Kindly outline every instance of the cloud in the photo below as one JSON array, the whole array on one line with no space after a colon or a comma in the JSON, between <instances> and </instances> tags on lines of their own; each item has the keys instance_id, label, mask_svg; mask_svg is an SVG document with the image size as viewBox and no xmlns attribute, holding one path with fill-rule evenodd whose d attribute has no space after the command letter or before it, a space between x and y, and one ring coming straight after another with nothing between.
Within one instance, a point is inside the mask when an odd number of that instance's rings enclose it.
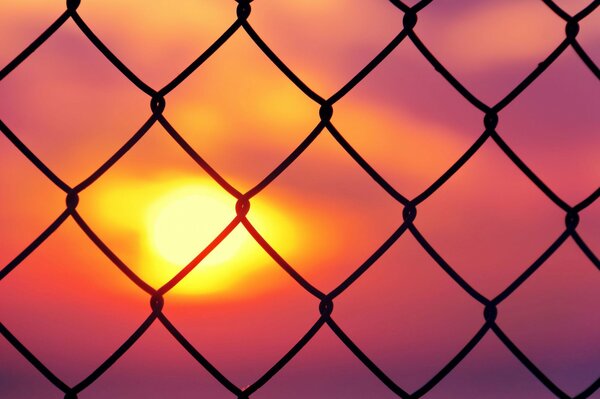
<instances>
[{"instance_id":1,"label":"cloud","mask_svg":"<svg viewBox=\"0 0 600 399\"><path fill-rule=\"evenodd\" d=\"M540 62L564 39L564 23L540 2L498 2L465 9L450 20L438 15L441 31L435 36L439 38L439 47L448 49L452 56L452 62L459 64L463 68L473 71L509 64L524 60ZM600 38L600 27L586 27L589 34Z\"/></svg>"}]
</instances>

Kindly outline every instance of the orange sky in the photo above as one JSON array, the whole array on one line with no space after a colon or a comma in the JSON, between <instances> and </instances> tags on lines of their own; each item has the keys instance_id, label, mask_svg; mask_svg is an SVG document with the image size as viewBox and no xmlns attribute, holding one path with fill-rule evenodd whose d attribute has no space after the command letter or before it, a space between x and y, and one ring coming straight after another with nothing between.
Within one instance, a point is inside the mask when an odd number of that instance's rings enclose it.
<instances>
[{"instance_id":1,"label":"orange sky","mask_svg":"<svg viewBox=\"0 0 600 399\"><path fill-rule=\"evenodd\" d=\"M0 82L0 119L52 170L71 187L83 181L131 137L150 116L149 97L128 81L69 20L38 50ZM61 227L0 283L0 321L56 374L70 384L80 382L137 328L149 313L148 296L119 271L69 218ZM319 123L319 107L283 75L241 29L196 71L166 96L165 117L198 154L241 193L253 188L292 152ZM402 224L402 206L377 185L325 130L288 168L252 200L248 219L271 246L310 283L327 293L343 281ZM196 347L239 387L251 384L280 358L318 319L318 302L276 265L240 224L223 244L235 254L201 264L166 296L165 314ZM335 105L332 123L348 142L403 196L414 199L444 173L483 133L483 115L439 75L407 39L369 75ZM415 390L442 368L482 326L482 306L466 294L407 233L335 302L334 319L368 356L406 390ZM564 230L564 213L527 179L490 139L458 173L418 207L417 228L454 269L486 297L493 298L526 269ZM157 227L157 220L178 220L168 204L204 194L228 205L223 208L204 202L191 218L216 234L235 218L235 199L215 183L157 123L126 155L80 195L79 213L105 243L145 281L157 288L184 266L176 264L155 241L178 235L176 226ZM496 104L564 39L564 22L538 0L435 1L420 13L415 32L457 79L486 104ZM575 205L599 188L600 94L597 79L569 47L552 66L501 113L497 132L536 174L569 205ZM499 325L539 367L565 391L574 395L595 381L600 372L600 351L592 344L600 338L598 271L570 238L516 293L500 305ZM274 52L315 92L328 99L392 40L402 28L402 13L386 1L337 0L292 2L254 0L249 22ZM143 81L157 91L183 70L235 20L235 3L214 0L169 2L83 0L78 12L101 40ZM232 397L180 347L158 322L80 398L161 397L173 389L184 399L203 389L209 398ZM323 398L394 397L325 327L256 397ZM0 135L0 237L0 267L9 263L64 210L64 195L4 137ZM427 398L547 398L547 390L490 334ZM0 4L0 65L6 65L65 9L61 1L29 0ZM0 342L0 396L14 398L62 396L4 340ZM600 251L600 206L597 201L581 212L577 230L595 254ZM593 60L600 60L600 10L583 20L578 40ZM213 239L203 234L196 244L183 244L191 259ZM568 1L564 9L575 14L586 2Z\"/></svg>"}]
</instances>

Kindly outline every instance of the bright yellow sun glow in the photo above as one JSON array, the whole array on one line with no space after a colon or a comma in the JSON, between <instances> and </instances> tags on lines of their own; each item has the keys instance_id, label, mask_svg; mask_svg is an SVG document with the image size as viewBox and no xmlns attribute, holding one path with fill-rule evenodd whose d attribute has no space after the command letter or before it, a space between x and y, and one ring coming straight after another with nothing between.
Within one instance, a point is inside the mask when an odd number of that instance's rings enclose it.
<instances>
[{"instance_id":1,"label":"bright yellow sun glow","mask_svg":"<svg viewBox=\"0 0 600 399\"><path fill-rule=\"evenodd\" d=\"M147 229L151 246L162 258L173 264L184 265L188 263L202 251L210 242L216 238L226 226L235 216L235 212L231 204L231 198L227 193L205 185L189 185L173 190L154 202L149 209L147 217ZM230 237L221 244L218 251L213 251L202 261L204 265L214 265L230 259L238 252L243 243L243 237L235 235Z\"/></svg>"},{"instance_id":2,"label":"bright yellow sun glow","mask_svg":"<svg viewBox=\"0 0 600 399\"><path fill-rule=\"evenodd\" d=\"M111 247L146 282L157 289L166 283L206 248L226 227L236 217L235 206L236 200L213 181L189 177L169 177L143 181L133 178L115 179L110 186L106 186L95 195L94 225L102 225ZM230 295L238 292L237 288L251 280L254 288L269 286L268 276L278 267L254 240L241 223L170 292L182 296ZM291 213L271 202L262 200L253 202L247 218L268 238L270 244L289 253L299 247L298 232L303 228L299 221L288 219Z\"/></svg>"}]
</instances>

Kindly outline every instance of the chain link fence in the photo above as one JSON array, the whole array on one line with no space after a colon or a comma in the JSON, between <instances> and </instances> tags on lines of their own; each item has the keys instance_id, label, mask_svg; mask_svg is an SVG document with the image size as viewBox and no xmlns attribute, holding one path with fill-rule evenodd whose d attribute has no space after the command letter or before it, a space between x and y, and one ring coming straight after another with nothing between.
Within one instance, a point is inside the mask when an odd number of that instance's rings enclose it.
<instances>
[{"instance_id":1,"label":"chain link fence","mask_svg":"<svg viewBox=\"0 0 600 399\"><path fill-rule=\"evenodd\" d=\"M37 157L4 122L0 121L0 130L40 171L66 194L66 208L46 230L0 271L0 280L8 275L70 217L74 220L87 236L131 281L148 294L150 301L150 314L131 336L110 356L83 380L71 387L49 369L0 322L0 334L46 378L64 393L64 399L73 399L93 383L130 349L152 324L160 323L185 350L219 382L239 399L248 399L299 353L321 328L330 328L344 345L386 386L400 398L422 398L455 368L487 334L494 334L518 360L557 398L588 398L600 388L600 377L576 396L570 396L542 372L511 340L496 322L498 313L497 306L512 294L545 263L566 240L572 239L589 260L600 270L600 261L577 232L579 213L600 197L600 187L576 205L569 205L547 186L507 144L496 130L500 112L516 98L570 47L599 80L600 70L578 42L579 23L600 6L600 0L596 0L575 15L570 15L551 0L541 1L565 22L565 37L534 70L499 102L491 106L483 102L461 84L428 49L415 32L419 13L433 1L423 0L411 7L399 0L389 0L403 15L403 29L356 75L331 97L323 98L298 77L269 47L248 22L252 0L237 0L236 18L229 28L193 62L163 88L156 90L146 84L103 44L77 12L80 0L67 0L67 8L53 24L0 71L1 81L33 53L70 18L87 38L117 69L150 98L151 116L128 141L91 175L74 187L69 186ZM126 154L156 124L160 124L185 152L222 187L237 200L235 208L236 216L219 235L186 266L159 289L153 288L132 271L102 240L78 213L79 194L91 185ZM263 375L247 387L236 386L198 351L163 313L164 295L184 278L239 225L243 226L256 241L289 276L320 301L316 321L300 340ZM241 193L207 163L198 152L188 144L164 116L165 97L195 71L231 37L244 32L284 75L308 97L320 105L317 125L289 156L259 183L247 192ZM330 292L322 292L305 279L264 239L246 217L250 209L251 200L270 184L304 152L320 134L330 134L369 176L403 207L403 222L377 250L345 280ZM336 128L331 120L335 104L372 71L403 41L410 41L444 79L473 106L480 111L483 118L483 132L464 154L441 176L423 192L411 199L404 196L390 184L359 154ZM449 277L481 305L483 311L482 326L461 350L440 370L415 392L408 392L398 385L349 338L333 317L334 300L364 274L403 234L410 234ZM486 297L464 280L430 244L415 225L418 207L451 178L489 140L493 141L533 184L565 213L565 229L550 246L515 280L494 298Z\"/></svg>"}]
</instances>

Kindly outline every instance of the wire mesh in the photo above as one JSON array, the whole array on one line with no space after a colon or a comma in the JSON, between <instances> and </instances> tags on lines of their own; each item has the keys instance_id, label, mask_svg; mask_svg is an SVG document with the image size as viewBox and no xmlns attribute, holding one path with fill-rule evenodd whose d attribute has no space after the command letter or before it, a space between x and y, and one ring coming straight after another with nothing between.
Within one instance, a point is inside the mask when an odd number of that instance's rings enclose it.
<instances>
[{"instance_id":1,"label":"wire mesh","mask_svg":"<svg viewBox=\"0 0 600 399\"><path fill-rule=\"evenodd\" d=\"M458 365L488 333L494 334L515 357L557 398L588 398L600 388L600 377L577 395L570 396L540 370L506 334L496 322L498 313L497 306L510 296L548 260L567 239L572 239L589 260L600 270L600 261L577 231L579 213L600 197L600 187L577 205L569 205L538 177L502 138L496 130L500 112L515 99L570 47L599 80L600 70L578 42L579 23L600 6L600 0L596 0L575 15L570 15L551 0L541 1L565 22L565 37L534 70L495 105L485 104L459 82L432 53L414 31L418 21L418 13L433 1L423 0L411 7L399 0L389 0L403 15L403 29L361 71L329 98L323 98L298 77L266 44L248 21L252 0L237 0L236 19L224 33L186 68L160 90L156 90L145 83L104 45L77 12L80 0L66 0L66 10L45 31L0 71L0 80L4 79L70 19L74 22L91 43L126 77L140 90L150 97L151 116L125 144L88 177L72 188L33 153L4 122L0 121L0 130L44 175L66 194L66 207L50 226L37 237L15 258L0 270L0 280L6 277L70 217L109 260L150 298L150 314L129 338L89 375L75 385L67 384L47 367L0 322L0 334L50 382L64 393L65 399L73 399L101 376L155 323L160 323L185 350L219 382L239 399L247 399L263 386L303 349L321 328L327 326L352 353L386 386L400 398L422 398ZM236 200L236 216L222 232L188 264L170 280L158 289L153 288L128 267L101 239L78 212L79 193L88 188L125 155L156 124L160 124L177 144L207 173ZM192 345L163 312L164 295L184 278L239 225L243 226L255 240L287 274L320 302L317 320L301 339L263 375L250 385L241 388L234 384ZM207 163L197 151L176 131L163 114L166 104L165 97L195 71L238 31L244 31L256 45L284 75L308 97L320 106L317 126L273 171L246 193L240 192ZM322 292L299 274L261 235L246 217L250 209L251 200L279 176L324 132L329 133L357 164L403 208L403 222L379 248L345 280L330 292ZM381 63L403 41L410 41L435 70L483 116L483 132L461 157L432 184L413 199L407 198L394 188L357 152L331 122L334 105ZM404 234L410 234L449 277L483 307L483 323L480 329L448 363L416 391L408 392L396 383L349 338L333 318L334 300L356 281ZM415 225L418 206L430 197L473 157L488 140L493 141L521 172L565 214L565 229L550 246L506 288L494 298L484 296L464 279L432 246Z\"/></svg>"}]
</instances>

